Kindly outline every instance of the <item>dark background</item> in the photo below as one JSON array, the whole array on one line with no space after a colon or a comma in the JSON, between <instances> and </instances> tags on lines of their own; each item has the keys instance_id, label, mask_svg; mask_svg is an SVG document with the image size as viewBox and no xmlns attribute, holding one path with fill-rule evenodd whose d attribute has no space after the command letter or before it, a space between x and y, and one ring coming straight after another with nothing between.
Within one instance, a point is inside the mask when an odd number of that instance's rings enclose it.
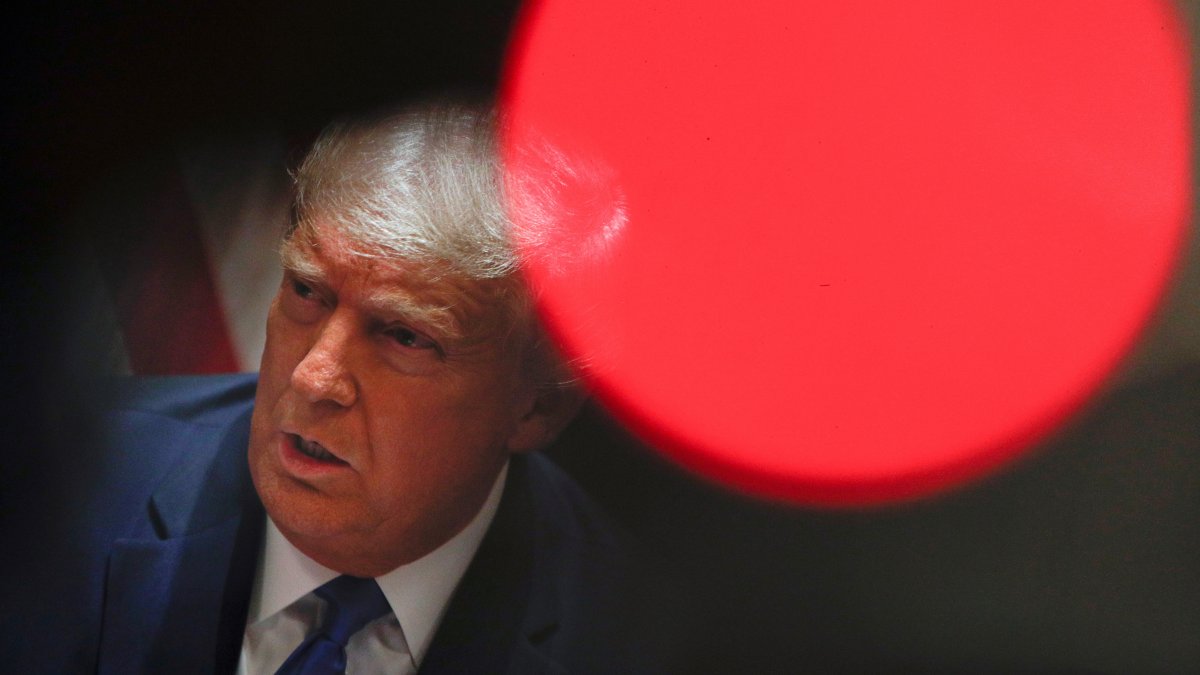
<instances>
[{"instance_id":1,"label":"dark background","mask_svg":"<svg viewBox=\"0 0 1200 675\"><path fill-rule=\"evenodd\" d=\"M1067 429L1020 463L985 481L947 495L884 509L827 511L770 504L726 492L663 462L593 409L552 453L672 571L657 602L671 619L658 629L685 642L677 666L682 672L923 671L968 672L1200 672L1200 383L1195 236L1189 260L1164 311L1110 390ZM95 359L79 301L78 251L86 243L120 240L131 233L109 214L79 218L78 207L105 177L134 165L152 166L165 147L197 135L273 129L299 147L333 116L448 87L483 91L495 85L516 2L443 1L438 3L329 3L323 9L283 3L59 3L10 18L5 58L5 237L2 283L4 316L0 367L7 376L5 478L0 504L6 541L28 541L31 561L52 522L30 517L45 503L70 508L72 490L87 479L89 440L80 422ZM1182 5L1193 34L1194 6Z\"/></svg>"}]
</instances>

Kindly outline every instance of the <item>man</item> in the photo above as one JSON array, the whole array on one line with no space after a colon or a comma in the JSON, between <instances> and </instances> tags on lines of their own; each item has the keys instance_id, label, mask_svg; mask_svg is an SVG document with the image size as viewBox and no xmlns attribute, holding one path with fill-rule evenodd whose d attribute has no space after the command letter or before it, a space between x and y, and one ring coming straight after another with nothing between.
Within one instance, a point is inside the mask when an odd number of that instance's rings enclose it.
<instances>
[{"instance_id":1,"label":"man","mask_svg":"<svg viewBox=\"0 0 1200 675\"><path fill-rule=\"evenodd\" d=\"M341 672L624 672L644 658L616 626L631 621L623 601L631 567L618 537L566 476L536 454L573 418L583 398L539 329L509 241L490 116L467 106L437 105L335 126L322 135L297 172L294 217L280 247L285 276L267 319L267 341L257 382L247 376L133 383L119 395L94 493L71 549L80 572L62 585L71 601L30 620L29 664L48 672Z\"/></svg>"}]
</instances>

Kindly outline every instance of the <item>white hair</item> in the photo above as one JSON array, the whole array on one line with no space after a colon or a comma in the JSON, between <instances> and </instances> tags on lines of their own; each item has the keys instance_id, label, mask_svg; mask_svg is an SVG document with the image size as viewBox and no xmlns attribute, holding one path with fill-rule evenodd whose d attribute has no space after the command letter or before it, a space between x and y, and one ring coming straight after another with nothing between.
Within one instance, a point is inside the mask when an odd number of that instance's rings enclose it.
<instances>
[{"instance_id":1,"label":"white hair","mask_svg":"<svg viewBox=\"0 0 1200 675\"><path fill-rule=\"evenodd\" d=\"M292 228L303 232L317 220L334 225L352 243L352 252L361 256L430 264L469 279L496 279L510 276L518 267L509 239L509 223L502 200L493 114L481 107L444 103L432 104L354 122L338 122L326 129L295 173L295 215Z\"/></svg>"},{"instance_id":2,"label":"white hair","mask_svg":"<svg viewBox=\"0 0 1200 675\"><path fill-rule=\"evenodd\" d=\"M561 379L564 371L533 314L530 291L521 275L516 247L556 275L604 256L625 222L625 208L613 175L596 162L571 161L565 153L541 139L511 152L517 165L507 178L502 175L496 114L488 107L459 103L436 102L355 121L335 123L324 131L295 173L294 217L284 238L313 236L317 223L338 228L353 255L419 265L432 281L443 276L487 284L508 318L507 332L527 335L537 371L551 370ZM515 227L508 208L517 210ZM506 206L505 189L512 193Z\"/></svg>"}]
</instances>

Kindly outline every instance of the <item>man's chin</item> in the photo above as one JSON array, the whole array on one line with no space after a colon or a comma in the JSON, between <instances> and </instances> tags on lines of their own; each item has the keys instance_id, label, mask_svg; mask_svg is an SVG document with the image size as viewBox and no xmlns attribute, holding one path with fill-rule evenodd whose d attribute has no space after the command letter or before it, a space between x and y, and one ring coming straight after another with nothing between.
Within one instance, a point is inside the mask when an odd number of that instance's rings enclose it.
<instances>
[{"instance_id":1,"label":"man's chin","mask_svg":"<svg viewBox=\"0 0 1200 675\"><path fill-rule=\"evenodd\" d=\"M326 513L308 511L304 505L290 502L279 506L274 513L268 506L268 514L280 532L294 547L316 562L340 573L363 577L379 576L396 568L403 562L379 551L375 551L364 545L370 539L364 539L344 517L336 517Z\"/></svg>"}]
</instances>

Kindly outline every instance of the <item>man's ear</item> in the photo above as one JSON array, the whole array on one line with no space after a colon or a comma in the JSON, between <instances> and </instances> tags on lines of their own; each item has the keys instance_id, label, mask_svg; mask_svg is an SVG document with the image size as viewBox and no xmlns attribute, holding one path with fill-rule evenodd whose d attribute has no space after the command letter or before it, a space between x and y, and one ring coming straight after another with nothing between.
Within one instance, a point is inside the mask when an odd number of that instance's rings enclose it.
<instances>
[{"instance_id":1,"label":"man's ear","mask_svg":"<svg viewBox=\"0 0 1200 675\"><path fill-rule=\"evenodd\" d=\"M567 425L573 420L588 397L586 390L578 385L572 384L563 386L550 386L538 389L532 393L532 400L525 413L518 421L515 429L508 442L508 450L513 453L523 453L542 449L550 445Z\"/></svg>"}]
</instances>

